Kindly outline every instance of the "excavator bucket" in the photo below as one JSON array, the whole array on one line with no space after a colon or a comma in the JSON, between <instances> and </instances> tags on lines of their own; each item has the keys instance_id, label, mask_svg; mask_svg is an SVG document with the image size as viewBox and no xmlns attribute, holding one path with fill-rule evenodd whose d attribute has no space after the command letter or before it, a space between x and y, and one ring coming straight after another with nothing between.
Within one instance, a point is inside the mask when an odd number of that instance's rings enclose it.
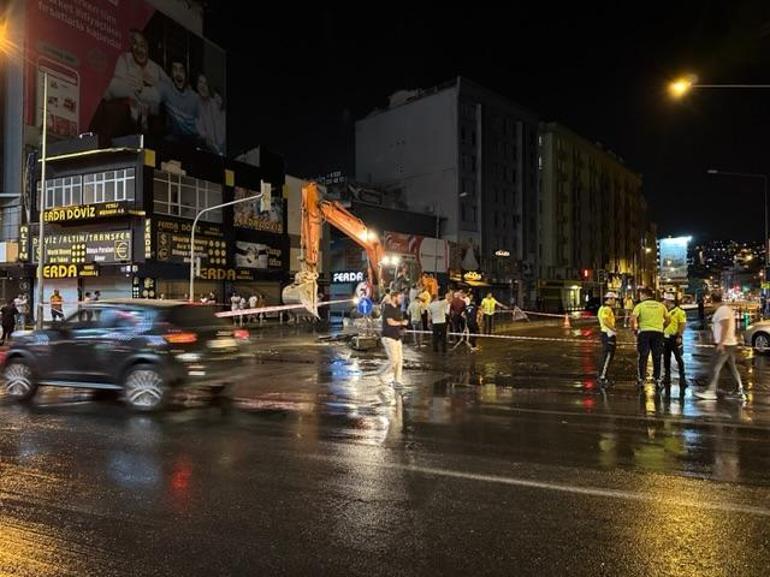
<instances>
[{"instance_id":1,"label":"excavator bucket","mask_svg":"<svg viewBox=\"0 0 770 577\"><path fill-rule=\"evenodd\" d=\"M318 317L317 302L317 281L313 278L305 278L303 279L297 278L294 283L285 287L282 293L282 299L284 304L300 304L306 308L314 316Z\"/></svg>"}]
</instances>

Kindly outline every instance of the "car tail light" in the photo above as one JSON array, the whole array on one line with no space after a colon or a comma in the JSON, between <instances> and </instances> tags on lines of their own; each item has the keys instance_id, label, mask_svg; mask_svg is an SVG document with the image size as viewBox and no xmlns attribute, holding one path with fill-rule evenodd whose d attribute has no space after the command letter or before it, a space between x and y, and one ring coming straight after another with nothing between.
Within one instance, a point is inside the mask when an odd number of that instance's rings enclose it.
<instances>
[{"instance_id":1,"label":"car tail light","mask_svg":"<svg viewBox=\"0 0 770 577\"><path fill-rule=\"evenodd\" d=\"M236 339L243 340L248 340L250 335L249 331L246 329L236 329L233 331L233 335Z\"/></svg>"},{"instance_id":2,"label":"car tail light","mask_svg":"<svg viewBox=\"0 0 770 577\"><path fill-rule=\"evenodd\" d=\"M171 344L191 344L196 342L198 337L196 333L188 332L174 332L170 333L167 333L164 337L167 342Z\"/></svg>"}]
</instances>

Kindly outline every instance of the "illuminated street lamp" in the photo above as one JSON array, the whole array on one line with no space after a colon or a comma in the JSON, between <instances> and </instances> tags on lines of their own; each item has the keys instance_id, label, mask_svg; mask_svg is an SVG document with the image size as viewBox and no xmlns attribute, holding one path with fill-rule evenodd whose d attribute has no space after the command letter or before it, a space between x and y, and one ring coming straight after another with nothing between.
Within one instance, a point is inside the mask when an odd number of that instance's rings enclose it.
<instances>
[{"instance_id":1,"label":"illuminated street lamp","mask_svg":"<svg viewBox=\"0 0 770 577\"><path fill-rule=\"evenodd\" d=\"M695 89L770 89L770 84L704 84L698 83L698 77L694 74L687 74L673 80L668 84L667 89L670 96L674 99L680 100Z\"/></svg>"}]
</instances>

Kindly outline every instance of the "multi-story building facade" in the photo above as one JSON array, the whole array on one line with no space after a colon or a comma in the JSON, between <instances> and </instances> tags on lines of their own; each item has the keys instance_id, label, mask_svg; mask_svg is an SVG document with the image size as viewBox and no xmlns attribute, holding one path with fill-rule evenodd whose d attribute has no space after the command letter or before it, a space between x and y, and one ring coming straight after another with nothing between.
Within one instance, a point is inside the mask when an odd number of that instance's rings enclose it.
<instances>
[{"instance_id":1,"label":"multi-story building facade","mask_svg":"<svg viewBox=\"0 0 770 577\"><path fill-rule=\"evenodd\" d=\"M193 218L201 214L196 230L194 250L195 260L194 299L213 293L221 305L232 291L241 295L262 294L270 304L280 302L281 287L288 282L290 254L286 202L281 193L284 186L283 159L262 150L259 165L227 160L213 153L170 146L157 150L150 148L141 136L114 139L112 147L98 148L96 136L51 144L42 206L45 226L43 260L44 293L46 298L57 288L65 299L65 313L74 311L85 293L99 290L103 298L128 297L181 299L190 297L191 237ZM22 291L36 296L36 267L39 256L38 206L35 202L20 229L18 262L3 266ZM266 191L269 185L272 198L269 208L254 200L221 209L216 206Z\"/></svg>"},{"instance_id":2,"label":"multi-story building facade","mask_svg":"<svg viewBox=\"0 0 770 577\"><path fill-rule=\"evenodd\" d=\"M534 299L537 243L537 119L535 114L500 95L462 77L428 90L396 93L387 109L376 111L356 123L356 177L358 181L400 191L410 210L432 214L441 221L440 237L459 245L458 254L452 265L460 273L471 271L484 273L488 279L510 284L518 302Z\"/></svg>"},{"instance_id":3,"label":"multi-story building facade","mask_svg":"<svg viewBox=\"0 0 770 577\"><path fill-rule=\"evenodd\" d=\"M629 169L615 154L583 138L558 123L543 123L539 137L540 200L539 207L538 272L542 306L549 310L570 310L583 308L587 298L600 296L602 290L614 289L624 292L643 286L656 287L655 270L656 257L654 229L649 220L646 201L642 193L642 176Z\"/></svg>"}]
</instances>

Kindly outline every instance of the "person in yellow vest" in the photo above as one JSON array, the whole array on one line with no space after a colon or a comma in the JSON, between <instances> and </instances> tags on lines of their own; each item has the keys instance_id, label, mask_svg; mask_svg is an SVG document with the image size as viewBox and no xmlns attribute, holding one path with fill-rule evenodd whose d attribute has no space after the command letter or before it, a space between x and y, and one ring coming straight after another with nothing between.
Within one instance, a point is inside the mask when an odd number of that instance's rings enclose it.
<instances>
[{"instance_id":1,"label":"person in yellow vest","mask_svg":"<svg viewBox=\"0 0 770 577\"><path fill-rule=\"evenodd\" d=\"M653 357L653 376L657 390L662 389L661 372L661 357L663 352L664 338L664 330L670 321L670 316L665 306L660 302L654 299L651 291L646 288L641 288L640 293L641 302L637 304L632 313L632 328L637 337L638 364L637 385L639 389L643 388L646 378L647 361L651 352Z\"/></svg>"},{"instance_id":2,"label":"person in yellow vest","mask_svg":"<svg viewBox=\"0 0 770 577\"><path fill-rule=\"evenodd\" d=\"M687 385L685 374L685 367L683 359L683 334L687 323L686 313L679 306L675 295L667 292L664 296L664 303L668 311L671 320L664 330L664 374L663 383L666 388L667 394L670 392L671 378L671 356L673 355L677 363L679 374L679 384L680 396L683 396Z\"/></svg>"},{"instance_id":3,"label":"person in yellow vest","mask_svg":"<svg viewBox=\"0 0 770 577\"><path fill-rule=\"evenodd\" d=\"M617 295L613 292L608 292L604 297L604 305L599 308L597 315L601 331L602 355L599 373L598 384L603 388L608 387L611 383L607 377L609 368L614 357L617 344L616 339L616 320L614 310L616 303Z\"/></svg>"},{"instance_id":4,"label":"person in yellow vest","mask_svg":"<svg viewBox=\"0 0 770 577\"><path fill-rule=\"evenodd\" d=\"M624 314L624 327L628 329L629 324L635 305L631 292L628 292L623 302Z\"/></svg>"},{"instance_id":5,"label":"person in yellow vest","mask_svg":"<svg viewBox=\"0 0 770 577\"><path fill-rule=\"evenodd\" d=\"M481 309L484 320L484 334L493 335L494 323L494 316L497 305L504 309L505 307L496 300L490 291L481 303Z\"/></svg>"}]
</instances>

